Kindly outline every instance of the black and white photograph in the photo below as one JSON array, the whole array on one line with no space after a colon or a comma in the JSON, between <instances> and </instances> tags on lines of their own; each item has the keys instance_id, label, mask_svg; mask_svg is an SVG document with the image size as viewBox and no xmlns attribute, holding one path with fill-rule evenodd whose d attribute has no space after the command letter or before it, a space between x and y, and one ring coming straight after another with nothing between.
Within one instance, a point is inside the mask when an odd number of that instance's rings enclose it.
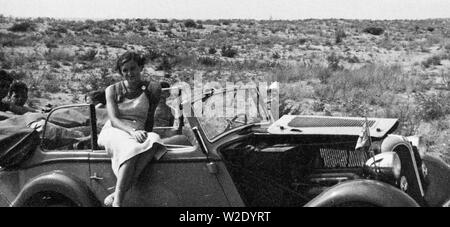
<instances>
[{"instance_id":1,"label":"black and white photograph","mask_svg":"<svg viewBox=\"0 0 450 227\"><path fill-rule=\"evenodd\" d=\"M187 209L173 211L170 222L212 224L220 222L268 223L274 220L274 207L450 207L450 0L105 0L0 0L0 207L182 207Z\"/></svg>"}]
</instances>

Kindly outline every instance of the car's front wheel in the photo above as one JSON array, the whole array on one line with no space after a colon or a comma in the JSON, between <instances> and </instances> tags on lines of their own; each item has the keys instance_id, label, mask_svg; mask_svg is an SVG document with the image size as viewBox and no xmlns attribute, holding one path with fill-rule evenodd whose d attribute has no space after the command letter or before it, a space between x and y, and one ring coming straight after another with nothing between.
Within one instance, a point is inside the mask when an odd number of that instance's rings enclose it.
<instances>
[{"instance_id":1,"label":"car's front wheel","mask_svg":"<svg viewBox=\"0 0 450 227\"><path fill-rule=\"evenodd\" d=\"M351 201L347 202L338 204L336 204L332 207L379 207L376 205L368 202L356 201Z\"/></svg>"}]
</instances>

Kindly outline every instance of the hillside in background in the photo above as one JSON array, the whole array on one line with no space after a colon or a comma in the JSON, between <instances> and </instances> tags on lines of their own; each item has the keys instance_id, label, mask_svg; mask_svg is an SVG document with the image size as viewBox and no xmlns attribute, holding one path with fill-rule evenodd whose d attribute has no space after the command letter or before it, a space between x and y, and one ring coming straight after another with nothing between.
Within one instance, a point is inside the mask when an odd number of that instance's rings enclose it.
<instances>
[{"instance_id":1,"label":"hillside in background","mask_svg":"<svg viewBox=\"0 0 450 227\"><path fill-rule=\"evenodd\" d=\"M387 117L400 119L400 125L396 133L407 135L421 135L430 152L436 152L450 163L450 19L381 21L332 19L324 20L313 19L292 21L220 20L196 21L192 20L136 19L92 21L72 21L47 18L23 19L0 16L0 67L14 74L17 79L24 80L30 87L28 106L40 107L49 103L56 105L83 102L86 92L102 88L121 78L113 70L116 57L127 50L135 50L143 52L149 61L143 73L146 77L156 80L166 80L172 83L184 81L192 84L194 75L202 75L203 80L220 82L280 81L280 114L312 114L317 115Z\"/></svg>"}]
</instances>

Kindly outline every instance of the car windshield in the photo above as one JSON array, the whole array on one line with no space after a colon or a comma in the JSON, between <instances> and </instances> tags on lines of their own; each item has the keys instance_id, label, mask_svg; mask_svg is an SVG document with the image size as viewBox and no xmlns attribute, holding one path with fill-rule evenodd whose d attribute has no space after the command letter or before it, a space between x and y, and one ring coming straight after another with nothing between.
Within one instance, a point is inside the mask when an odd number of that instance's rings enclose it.
<instances>
[{"instance_id":1,"label":"car windshield","mask_svg":"<svg viewBox=\"0 0 450 227\"><path fill-rule=\"evenodd\" d=\"M259 123L264 123L270 121L270 117L264 105L263 98L257 90L256 88L247 88L240 88L216 91L213 90L203 96L203 98L194 101L192 107L194 112L194 116L198 119L202 128L209 140L213 139L222 134L239 127Z\"/></svg>"}]
</instances>

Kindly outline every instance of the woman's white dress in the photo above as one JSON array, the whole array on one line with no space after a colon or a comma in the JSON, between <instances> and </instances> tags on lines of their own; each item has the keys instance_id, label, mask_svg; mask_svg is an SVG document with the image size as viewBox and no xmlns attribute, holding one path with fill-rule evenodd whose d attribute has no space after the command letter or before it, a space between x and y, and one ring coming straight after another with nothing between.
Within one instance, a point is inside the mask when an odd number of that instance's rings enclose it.
<instances>
[{"instance_id":1,"label":"woman's white dress","mask_svg":"<svg viewBox=\"0 0 450 227\"><path fill-rule=\"evenodd\" d=\"M159 135L153 132L147 132L147 139L142 143L137 142L133 137L123 130L113 127L109 119L105 124L100 133L98 139L98 144L104 147L111 156L113 172L117 175L120 166L129 159L135 156L150 150L151 149L156 149L155 158L159 159L166 151ZM141 95L134 99L129 99L120 97L116 98L120 118L127 124L137 130L143 130L145 125L147 114L149 107L149 101L144 91Z\"/></svg>"}]
</instances>

